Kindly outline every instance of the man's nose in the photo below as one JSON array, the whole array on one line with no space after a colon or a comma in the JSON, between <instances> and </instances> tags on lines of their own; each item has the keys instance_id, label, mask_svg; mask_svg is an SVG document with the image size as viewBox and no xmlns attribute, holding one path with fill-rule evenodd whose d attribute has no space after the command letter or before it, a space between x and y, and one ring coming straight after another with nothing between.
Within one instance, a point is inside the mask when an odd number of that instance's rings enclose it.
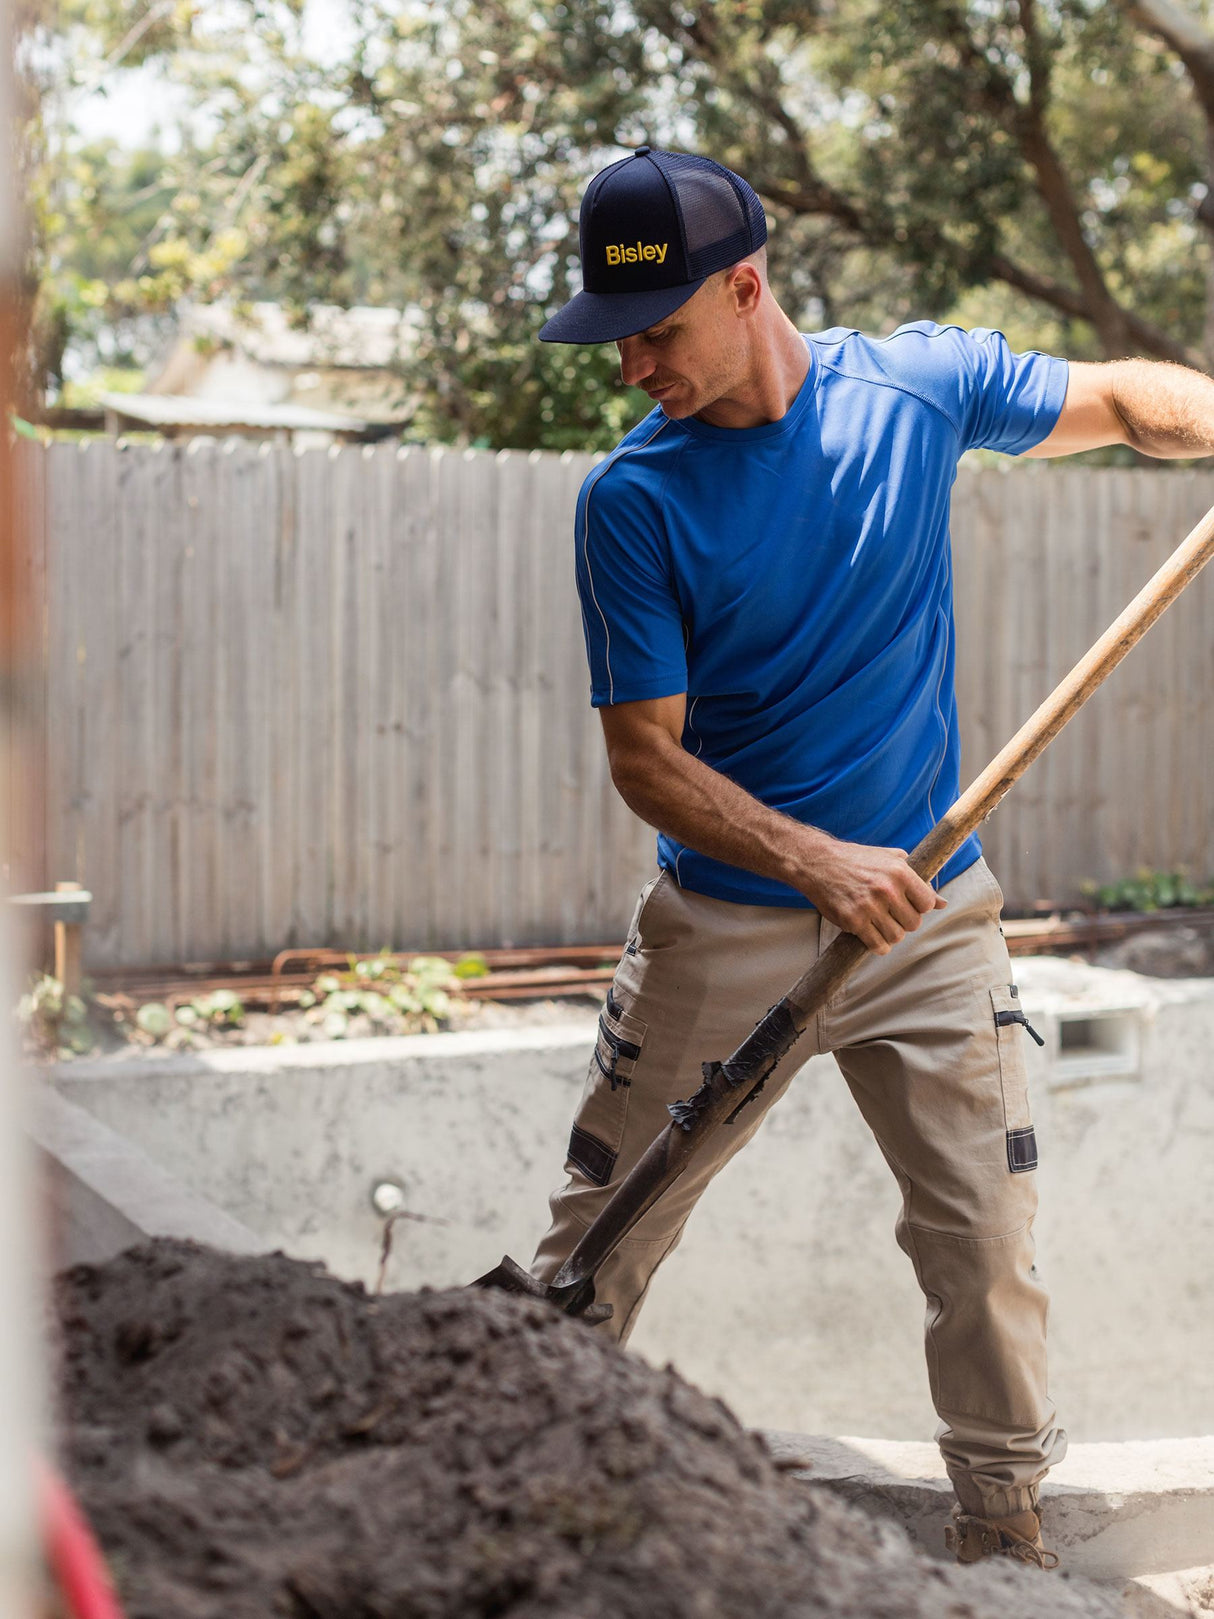
<instances>
[{"instance_id":1,"label":"man's nose","mask_svg":"<svg viewBox=\"0 0 1214 1619\"><path fill-rule=\"evenodd\" d=\"M619 352L621 379L625 385L638 385L650 375L654 369L653 360L642 338L633 336L617 341L617 347Z\"/></svg>"}]
</instances>

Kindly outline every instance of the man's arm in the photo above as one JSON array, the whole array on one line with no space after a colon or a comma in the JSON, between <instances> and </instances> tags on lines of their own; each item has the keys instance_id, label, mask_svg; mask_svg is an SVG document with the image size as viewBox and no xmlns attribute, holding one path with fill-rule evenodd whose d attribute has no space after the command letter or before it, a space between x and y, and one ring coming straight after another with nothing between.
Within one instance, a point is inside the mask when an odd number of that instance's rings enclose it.
<instances>
[{"instance_id":1,"label":"man's arm","mask_svg":"<svg viewBox=\"0 0 1214 1619\"><path fill-rule=\"evenodd\" d=\"M1044 440L1024 454L1028 457L1049 458L1115 444L1126 444L1145 454L1160 458L1194 458L1214 454L1214 379L1178 364L1131 359L1104 363L1070 362L1066 399L1055 426Z\"/></svg>"},{"instance_id":2,"label":"man's arm","mask_svg":"<svg viewBox=\"0 0 1214 1619\"><path fill-rule=\"evenodd\" d=\"M802 893L835 925L859 937L868 949L881 956L921 923L922 915L947 903L908 866L905 851L843 842L765 806L731 780L686 752L681 743L687 698L680 696L618 704L600 710L613 782L629 807L646 822L707 856L782 882Z\"/></svg>"}]
</instances>

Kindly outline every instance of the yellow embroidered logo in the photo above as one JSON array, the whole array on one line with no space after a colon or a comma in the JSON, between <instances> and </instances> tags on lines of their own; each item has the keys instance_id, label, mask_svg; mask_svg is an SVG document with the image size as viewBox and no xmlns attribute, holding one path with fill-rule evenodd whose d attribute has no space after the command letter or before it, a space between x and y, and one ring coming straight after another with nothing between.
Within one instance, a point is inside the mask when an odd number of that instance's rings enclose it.
<instances>
[{"instance_id":1,"label":"yellow embroidered logo","mask_svg":"<svg viewBox=\"0 0 1214 1619\"><path fill-rule=\"evenodd\" d=\"M634 245L610 244L606 246L607 263L613 266L644 261L654 261L660 264L664 262L669 243L653 244L644 244L638 240Z\"/></svg>"}]
</instances>

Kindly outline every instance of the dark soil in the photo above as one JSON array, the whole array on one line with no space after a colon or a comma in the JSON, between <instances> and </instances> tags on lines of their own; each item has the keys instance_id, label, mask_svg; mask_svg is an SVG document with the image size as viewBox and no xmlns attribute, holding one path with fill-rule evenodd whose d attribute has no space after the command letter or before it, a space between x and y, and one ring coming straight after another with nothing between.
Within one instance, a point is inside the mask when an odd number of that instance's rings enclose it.
<instances>
[{"instance_id":1,"label":"dark soil","mask_svg":"<svg viewBox=\"0 0 1214 1619\"><path fill-rule=\"evenodd\" d=\"M1080 1583L1006 1564L963 1569L923 1559L897 1530L779 1473L758 1439L670 1370L658 1372L545 1305L499 1293L466 1290L377 1297L285 1257L234 1258L187 1243L160 1241L57 1278L63 1464L107 1552L129 1619L601 1619L797 1619L806 1615L858 1619L999 1619L1113 1615L1112 1601Z\"/></svg>"}]
</instances>

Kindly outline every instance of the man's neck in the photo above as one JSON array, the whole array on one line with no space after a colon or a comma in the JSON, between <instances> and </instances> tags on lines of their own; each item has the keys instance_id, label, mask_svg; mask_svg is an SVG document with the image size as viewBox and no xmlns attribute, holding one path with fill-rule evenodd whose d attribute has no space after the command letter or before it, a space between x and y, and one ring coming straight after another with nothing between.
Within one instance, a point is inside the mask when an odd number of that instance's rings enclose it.
<instances>
[{"instance_id":1,"label":"man's neck","mask_svg":"<svg viewBox=\"0 0 1214 1619\"><path fill-rule=\"evenodd\" d=\"M810 362L809 350L794 324L778 307L773 305L769 326L757 346L756 363L744 382L696 414L699 420L717 427L743 429L766 425L781 419L792 406L808 373Z\"/></svg>"}]
</instances>

